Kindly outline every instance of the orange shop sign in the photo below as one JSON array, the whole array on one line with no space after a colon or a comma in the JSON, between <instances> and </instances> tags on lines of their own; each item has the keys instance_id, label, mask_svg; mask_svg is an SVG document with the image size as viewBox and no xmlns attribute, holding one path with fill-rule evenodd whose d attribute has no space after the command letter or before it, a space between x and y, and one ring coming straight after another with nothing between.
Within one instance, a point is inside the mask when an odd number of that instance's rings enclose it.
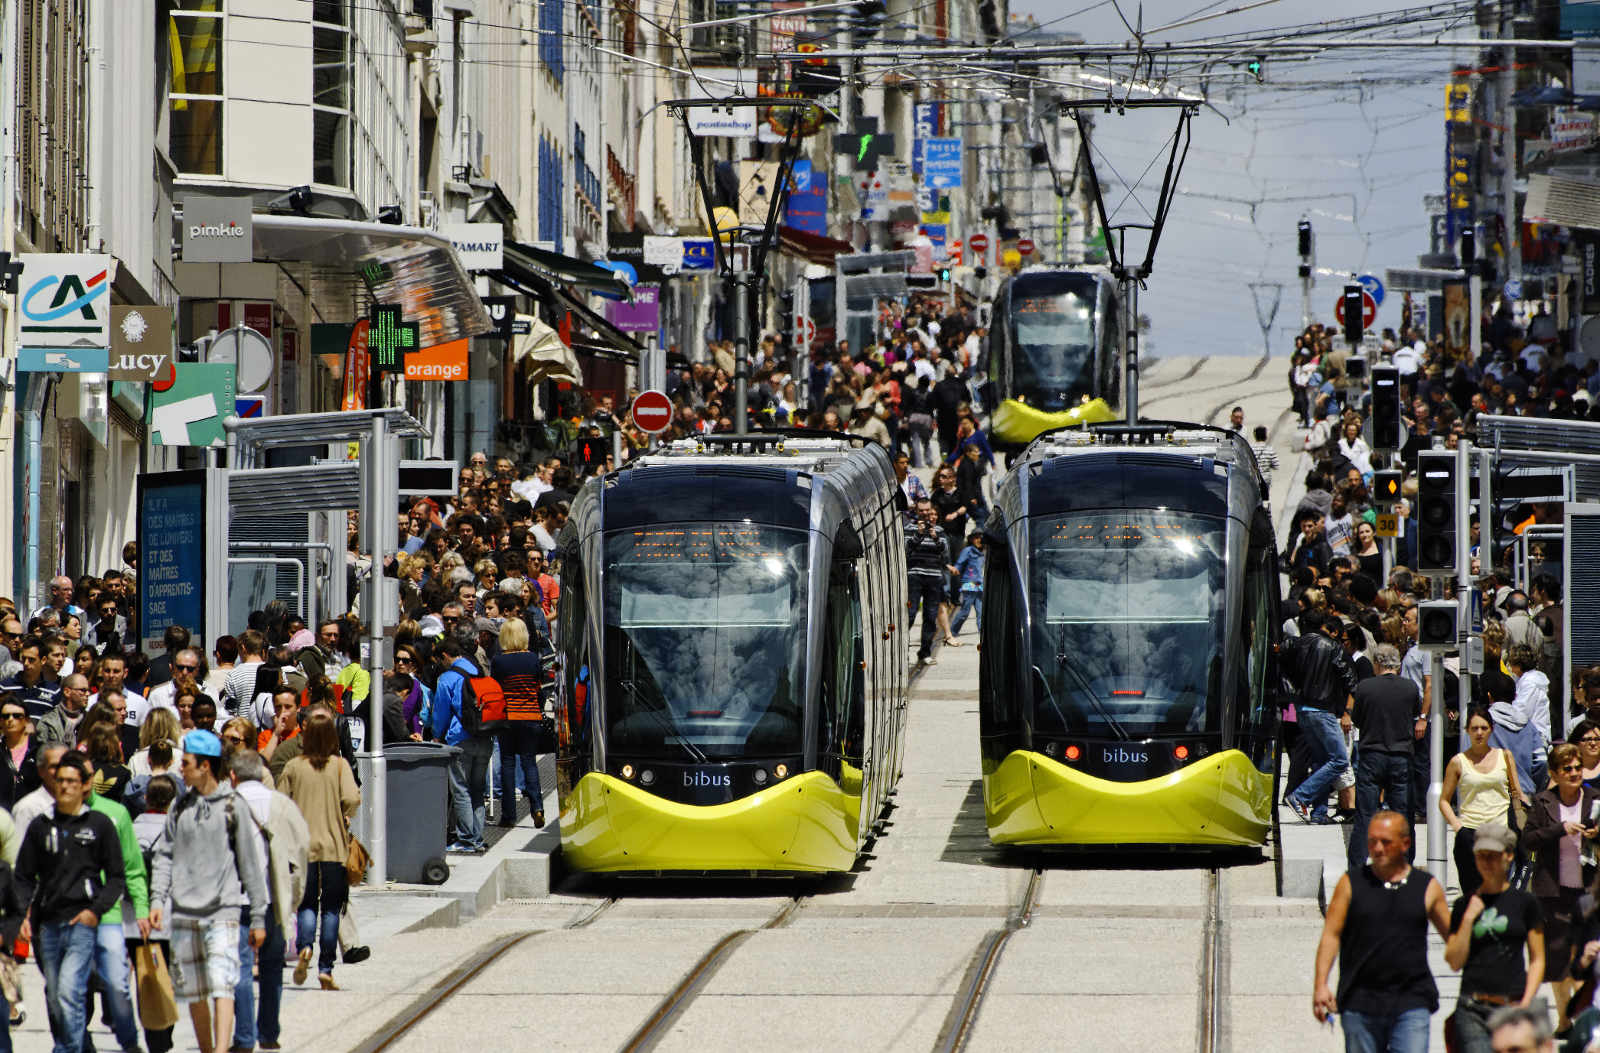
<instances>
[{"instance_id":1,"label":"orange shop sign","mask_svg":"<svg viewBox=\"0 0 1600 1053\"><path fill-rule=\"evenodd\" d=\"M421 349L405 355L405 379L409 381L466 381L468 377L468 358L469 340L464 338Z\"/></svg>"}]
</instances>

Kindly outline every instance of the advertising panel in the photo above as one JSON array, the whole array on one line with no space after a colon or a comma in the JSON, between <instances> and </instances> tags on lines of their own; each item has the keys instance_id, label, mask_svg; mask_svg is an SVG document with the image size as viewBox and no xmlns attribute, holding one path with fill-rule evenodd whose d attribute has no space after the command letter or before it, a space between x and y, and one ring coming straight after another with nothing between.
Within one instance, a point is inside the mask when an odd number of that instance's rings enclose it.
<instances>
[{"instance_id":1,"label":"advertising panel","mask_svg":"<svg viewBox=\"0 0 1600 1053\"><path fill-rule=\"evenodd\" d=\"M197 640L205 639L206 535L206 472L199 470L140 475L137 488L139 569L138 580L139 622L144 650L160 652L165 628L180 624Z\"/></svg>"}]
</instances>

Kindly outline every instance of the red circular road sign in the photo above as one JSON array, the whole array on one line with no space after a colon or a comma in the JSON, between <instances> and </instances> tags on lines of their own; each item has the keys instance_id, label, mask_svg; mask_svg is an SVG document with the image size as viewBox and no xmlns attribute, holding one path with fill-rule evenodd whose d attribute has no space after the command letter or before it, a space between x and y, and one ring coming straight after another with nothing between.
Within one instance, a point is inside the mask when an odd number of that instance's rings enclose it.
<instances>
[{"instance_id":1,"label":"red circular road sign","mask_svg":"<svg viewBox=\"0 0 1600 1053\"><path fill-rule=\"evenodd\" d=\"M970 246L976 254L981 254L987 251L989 242L987 236L982 234L974 234L969 240Z\"/></svg>"},{"instance_id":2,"label":"red circular road sign","mask_svg":"<svg viewBox=\"0 0 1600 1053\"><path fill-rule=\"evenodd\" d=\"M796 346L807 350L816 338L816 327L814 321L808 316L801 316L797 321L795 326L794 341Z\"/></svg>"},{"instance_id":3,"label":"red circular road sign","mask_svg":"<svg viewBox=\"0 0 1600 1053\"><path fill-rule=\"evenodd\" d=\"M1372 327L1376 318L1377 304L1371 294L1363 290L1362 295L1362 326L1364 330ZM1336 301L1335 314L1338 325L1344 326L1344 302L1342 297Z\"/></svg>"},{"instance_id":4,"label":"red circular road sign","mask_svg":"<svg viewBox=\"0 0 1600 1053\"><path fill-rule=\"evenodd\" d=\"M1019 254L1025 257L1031 255L1035 250L1035 244L1031 239L1023 238L1018 240L1016 247Z\"/></svg>"},{"instance_id":5,"label":"red circular road sign","mask_svg":"<svg viewBox=\"0 0 1600 1053\"><path fill-rule=\"evenodd\" d=\"M653 434L666 430L671 422L673 408L670 400L662 391L648 390L638 394L631 407L631 416L634 423L642 431Z\"/></svg>"}]
</instances>

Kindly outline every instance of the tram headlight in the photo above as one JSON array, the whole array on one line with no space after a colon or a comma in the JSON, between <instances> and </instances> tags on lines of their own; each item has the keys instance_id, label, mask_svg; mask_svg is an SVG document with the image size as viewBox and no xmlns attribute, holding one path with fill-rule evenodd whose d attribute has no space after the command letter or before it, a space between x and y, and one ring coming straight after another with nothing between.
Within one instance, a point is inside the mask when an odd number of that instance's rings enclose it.
<instances>
[{"instance_id":1,"label":"tram headlight","mask_svg":"<svg viewBox=\"0 0 1600 1053\"><path fill-rule=\"evenodd\" d=\"M1069 762L1076 762L1081 758L1082 752L1079 746L1075 744L1068 744L1065 748L1063 754L1064 758Z\"/></svg>"},{"instance_id":2,"label":"tram headlight","mask_svg":"<svg viewBox=\"0 0 1600 1053\"><path fill-rule=\"evenodd\" d=\"M634 778L634 767L630 764L624 764L620 771L621 777L630 781Z\"/></svg>"},{"instance_id":3,"label":"tram headlight","mask_svg":"<svg viewBox=\"0 0 1600 1053\"><path fill-rule=\"evenodd\" d=\"M773 773L774 777L779 780L786 778L788 771L787 764L780 763L774 766Z\"/></svg>"},{"instance_id":4,"label":"tram headlight","mask_svg":"<svg viewBox=\"0 0 1600 1053\"><path fill-rule=\"evenodd\" d=\"M1190 756L1190 751L1187 745L1179 744L1174 747L1173 752L1174 758L1180 763L1186 762Z\"/></svg>"},{"instance_id":5,"label":"tram headlight","mask_svg":"<svg viewBox=\"0 0 1600 1053\"><path fill-rule=\"evenodd\" d=\"M645 769L640 772L639 781L642 786L651 786L655 781L655 775L653 770Z\"/></svg>"},{"instance_id":6,"label":"tram headlight","mask_svg":"<svg viewBox=\"0 0 1600 1053\"><path fill-rule=\"evenodd\" d=\"M757 767L752 775L752 780L758 786L763 786L767 783L769 776L765 769Z\"/></svg>"}]
</instances>

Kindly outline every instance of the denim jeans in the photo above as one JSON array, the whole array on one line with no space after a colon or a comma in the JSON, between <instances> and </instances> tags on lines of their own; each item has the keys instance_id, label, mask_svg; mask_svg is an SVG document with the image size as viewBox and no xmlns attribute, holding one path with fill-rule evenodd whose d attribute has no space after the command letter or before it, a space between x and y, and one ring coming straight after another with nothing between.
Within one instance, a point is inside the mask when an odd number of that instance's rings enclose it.
<instances>
[{"instance_id":1,"label":"denim jeans","mask_svg":"<svg viewBox=\"0 0 1600 1053\"><path fill-rule=\"evenodd\" d=\"M1410 825L1410 753L1391 753L1362 748L1357 750L1355 794L1355 816L1351 826L1348 848L1349 871L1357 873L1367 860L1367 827L1372 817L1382 808L1398 812Z\"/></svg>"},{"instance_id":2,"label":"denim jeans","mask_svg":"<svg viewBox=\"0 0 1600 1053\"><path fill-rule=\"evenodd\" d=\"M257 1002L255 1035L257 1043L277 1043L280 1037L280 1017L286 944L285 934L278 920L275 908L269 905L264 943L257 953L259 972L259 995ZM249 969L242 966L242 973L248 975ZM236 1030L235 1044L240 1044Z\"/></svg>"},{"instance_id":3,"label":"denim jeans","mask_svg":"<svg viewBox=\"0 0 1600 1053\"><path fill-rule=\"evenodd\" d=\"M69 922L47 922L34 928L34 943L40 969L44 977L46 1001L52 1033L55 1039L54 1053L81 1053L86 1033L87 1009L87 992L95 958L98 926L77 925Z\"/></svg>"},{"instance_id":4,"label":"denim jeans","mask_svg":"<svg viewBox=\"0 0 1600 1053\"><path fill-rule=\"evenodd\" d=\"M234 1002L235 1022L232 1045L244 1049L252 1049L257 1043L256 1027L255 987L251 964L255 959L255 953L249 942L250 917L248 907L241 911L238 938L238 952L240 964L239 979L234 988ZM264 964L261 970L265 976ZM281 967L279 972L281 984Z\"/></svg>"},{"instance_id":5,"label":"denim jeans","mask_svg":"<svg viewBox=\"0 0 1600 1053\"><path fill-rule=\"evenodd\" d=\"M1344 1032L1346 1053L1427 1053L1430 1035L1430 1012L1425 1008L1416 1008L1396 1014L1383 1015L1344 1011L1339 1014L1339 1020Z\"/></svg>"},{"instance_id":6,"label":"denim jeans","mask_svg":"<svg viewBox=\"0 0 1600 1053\"><path fill-rule=\"evenodd\" d=\"M976 623L981 629L982 613L982 593L978 591L962 590L960 594L960 607L951 620L950 632L952 636L958 636L970 612L976 614Z\"/></svg>"},{"instance_id":7,"label":"denim jeans","mask_svg":"<svg viewBox=\"0 0 1600 1053\"><path fill-rule=\"evenodd\" d=\"M1312 749L1313 764L1317 765L1310 776L1290 795L1292 799L1308 806L1314 820L1326 817L1327 797L1336 781L1349 767L1345 751L1343 736L1338 720L1331 711L1302 705L1297 710L1301 735L1307 739Z\"/></svg>"},{"instance_id":8,"label":"denim jeans","mask_svg":"<svg viewBox=\"0 0 1600 1053\"><path fill-rule=\"evenodd\" d=\"M919 605L922 610L923 621L918 659L929 657L932 652L939 610L945 593L945 580L942 574L937 577L919 574L910 576L908 583L908 609L907 626L916 618Z\"/></svg>"},{"instance_id":9,"label":"denim jeans","mask_svg":"<svg viewBox=\"0 0 1600 1053\"><path fill-rule=\"evenodd\" d=\"M543 810L543 796L539 773L537 756L534 750L538 726L537 721L513 721L497 733L500 762L498 783L502 823L513 823L516 817L516 790L519 781L523 784L530 802L530 810L539 811ZM516 779L520 766L521 780Z\"/></svg>"},{"instance_id":10,"label":"denim jeans","mask_svg":"<svg viewBox=\"0 0 1600 1053\"><path fill-rule=\"evenodd\" d=\"M110 1013L109 1025L123 1050L137 1050L139 1029L131 995L130 968L123 928L120 922L112 924L101 924L96 929L96 944L94 970L104 990L104 1002Z\"/></svg>"},{"instance_id":11,"label":"denim jeans","mask_svg":"<svg viewBox=\"0 0 1600 1053\"><path fill-rule=\"evenodd\" d=\"M318 975L331 975L337 958L340 915L348 895L348 880L343 862L320 861L309 864L305 892L297 912L297 948L318 947Z\"/></svg>"},{"instance_id":12,"label":"denim jeans","mask_svg":"<svg viewBox=\"0 0 1600 1053\"><path fill-rule=\"evenodd\" d=\"M495 741L487 735L464 738L458 745L459 753L451 762L449 770L450 795L454 826L453 843L476 849L484 847L485 810L490 759Z\"/></svg>"}]
</instances>

